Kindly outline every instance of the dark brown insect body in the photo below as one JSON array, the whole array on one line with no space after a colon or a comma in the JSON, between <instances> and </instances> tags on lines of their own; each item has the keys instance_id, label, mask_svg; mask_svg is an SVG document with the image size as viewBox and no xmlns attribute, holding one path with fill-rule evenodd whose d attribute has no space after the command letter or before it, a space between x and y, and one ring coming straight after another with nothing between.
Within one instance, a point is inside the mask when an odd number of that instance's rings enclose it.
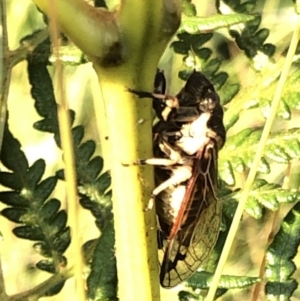
<instances>
[{"instance_id":1,"label":"dark brown insect body","mask_svg":"<svg viewBox=\"0 0 300 301\"><path fill-rule=\"evenodd\" d=\"M163 287L173 287L190 277L208 257L212 250L218 237L221 219L221 210L217 192L217 158L219 149L223 146L225 139L225 129L223 125L223 111L217 94L212 85L202 73L194 71L189 78L186 84L176 97L164 95L165 84L161 83L156 85L154 94L130 90L141 97L153 96L153 106L160 121L153 127L154 143L154 158L139 161L143 164L155 164L155 179L156 185L152 197L155 201L159 224L158 239L161 267L160 280Z\"/></svg>"}]
</instances>

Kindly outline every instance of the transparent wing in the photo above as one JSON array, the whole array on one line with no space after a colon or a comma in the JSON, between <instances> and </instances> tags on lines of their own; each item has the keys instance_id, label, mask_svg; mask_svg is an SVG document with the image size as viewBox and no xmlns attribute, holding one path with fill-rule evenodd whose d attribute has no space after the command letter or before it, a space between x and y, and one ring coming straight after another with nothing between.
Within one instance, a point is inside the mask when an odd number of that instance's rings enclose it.
<instances>
[{"instance_id":1,"label":"transparent wing","mask_svg":"<svg viewBox=\"0 0 300 301\"><path fill-rule=\"evenodd\" d=\"M178 230L174 235L171 234L159 254L160 258L161 266L160 280L163 287L173 287L190 277L209 256L216 243L219 232L221 220L221 212L220 203L217 197L217 154L215 148L208 150L208 158L200 158L199 167L196 179L191 180L194 184L191 191L191 198L189 203L182 218L176 222L180 223Z\"/></svg>"}]
</instances>

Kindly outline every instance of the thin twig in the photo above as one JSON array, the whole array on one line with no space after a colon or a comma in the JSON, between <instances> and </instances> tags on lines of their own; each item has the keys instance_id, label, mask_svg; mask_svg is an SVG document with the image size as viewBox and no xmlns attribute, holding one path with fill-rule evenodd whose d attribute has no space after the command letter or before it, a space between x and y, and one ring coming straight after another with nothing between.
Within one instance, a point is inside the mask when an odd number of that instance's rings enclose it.
<instances>
[{"instance_id":1,"label":"thin twig","mask_svg":"<svg viewBox=\"0 0 300 301\"><path fill-rule=\"evenodd\" d=\"M65 271L54 275L45 281L33 288L27 291L17 294L11 296L6 300L11 301L27 301L32 300L36 298L37 299L44 296L47 291L52 288L56 285L63 281L64 281L73 276L73 269L69 269Z\"/></svg>"},{"instance_id":2,"label":"thin twig","mask_svg":"<svg viewBox=\"0 0 300 301\"><path fill-rule=\"evenodd\" d=\"M74 150L68 104L65 93L63 73L63 66L61 61L59 58L59 33L56 20L57 20L57 7L54 5L50 16L53 21L50 24L51 31L50 32L51 39L53 44L56 58L55 66L57 95L59 128L62 148L64 155L66 189L68 205L69 221L72 233L72 239L70 247L73 257L75 281L75 288L78 301L83 301L86 299L85 294L85 286L82 275L83 271L83 259L81 251L81 241L79 235L78 222L78 208L79 204L77 192L77 183Z\"/></svg>"},{"instance_id":3,"label":"thin twig","mask_svg":"<svg viewBox=\"0 0 300 301\"><path fill-rule=\"evenodd\" d=\"M2 29L2 33L1 31L2 36L0 48L0 56L1 60L0 63L0 151L1 149L2 139L4 127L4 123L6 114L6 104L8 89L3 89L8 87L7 78L10 78L10 74L5 73L5 64L4 55L8 49L7 29L6 22L6 9L5 0L0 0L0 14L1 22L0 26ZM3 273L1 261L1 256L0 258L0 299L4 301L7 300L7 296L5 288L4 278Z\"/></svg>"},{"instance_id":4,"label":"thin twig","mask_svg":"<svg viewBox=\"0 0 300 301\"><path fill-rule=\"evenodd\" d=\"M4 127L5 122L6 118L7 104L8 90L10 82L11 69L8 64L6 57L6 55L9 51L8 46L7 26L6 19L6 5L5 0L0 0L0 14L1 22L0 26L2 27L2 34L0 54L1 61L0 62L0 152L1 150L3 137Z\"/></svg>"},{"instance_id":5,"label":"thin twig","mask_svg":"<svg viewBox=\"0 0 300 301\"><path fill-rule=\"evenodd\" d=\"M6 294L4 278L2 267L1 256L0 259L0 297L2 301L10 300L8 299L8 295Z\"/></svg>"}]
</instances>

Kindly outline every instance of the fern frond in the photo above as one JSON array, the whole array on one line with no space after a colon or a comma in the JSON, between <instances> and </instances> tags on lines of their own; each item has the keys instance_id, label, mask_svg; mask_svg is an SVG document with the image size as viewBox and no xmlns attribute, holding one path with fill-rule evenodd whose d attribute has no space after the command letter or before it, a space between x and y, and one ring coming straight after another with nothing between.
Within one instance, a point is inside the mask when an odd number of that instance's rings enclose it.
<instances>
[{"instance_id":1,"label":"fern frond","mask_svg":"<svg viewBox=\"0 0 300 301\"><path fill-rule=\"evenodd\" d=\"M94 253L93 259L91 265L91 272L88 278L87 278L88 296L91 300L109 300L114 301L118 300L116 288L117 288L117 279L116 260L114 252L114 247L115 243L114 236L114 230L112 221L108 222L99 239L96 247Z\"/></svg>"},{"instance_id":2,"label":"fern frond","mask_svg":"<svg viewBox=\"0 0 300 301\"><path fill-rule=\"evenodd\" d=\"M205 32L209 32L218 29L250 21L254 19L254 16L241 14L219 15L215 15L203 18L196 16L187 16L183 14L181 20L181 24L178 30L178 33L186 32L190 34L197 34Z\"/></svg>"},{"instance_id":3,"label":"fern frond","mask_svg":"<svg viewBox=\"0 0 300 301\"><path fill-rule=\"evenodd\" d=\"M270 210L275 211L279 209L279 203L291 203L296 201L300 196L300 192L292 190L288 190L284 189L278 184L269 183L262 179L256 179L253 185L251 190L245 207L245 211L254 218L259 219L262 217L263 208L266 208ZM240 198L242 192L238 191L221 197L225 204L225 206L233 201L238 201Z\"/></svg>"},{"instance_id":4,"label":"fern frond","mask_svg":"<svg viewBox=\"0 0 300 301\"><path fill-rule=\"evenodd\" d=\"M41 181L43 175L45 170L45 164L44 160L37 160L33 165L29 167L25 156L20 148L20 144L12 135L6 125L3 146L1 156L1 162L13 172L0 172L0 183L5 186L11 189L10 191L0 192L0 201L10 206L1 211L1 214L10 220L21 225L13 228L13 233L20 238L36 241L34 248L37 252L45 258L36 264L37 268L52 274L59 273L62 267L66 267L67 261L63 255L70 243L70 229L66 226L67 220L67 215L65 210L59 210L61 204L59 200L48 198L56 186L57 180L56 176L49 177ZM64 280L45 294L50 295L55 294L63 287Z\"/></svg>"},{"instance_id":5,"label":"fern frond","mask_svg":"<svg viewBox=\"0 0 300 301\"><path fill-rule=\"evenodd\" d=\"M238 26L232 26L229 31L232 37L235 38L237 44L240 49L242 49L249 58L253 58L259 55L259 51L263 53L269 57L273 56L276 49L275 45L268 43L264 43L269 35L269 30L265 28L259 30L259 26L261 22L261 15L255 15L255 17L243 24ZM233 1L223 1L219 3L218 8L219 12L225 15L236 13L250 13L254 9L255 5L255 1L249 1L242 3L239 1L231 2ZM224 3L227 2L227 4Z\"/></svg>"},{"instance_id":6,"label":"fern frond","mask_svg":"<svg viewBox=\"0 0 300 301\"><path fill-rule=\"evenodd\" d=\"M296 269L296 266L293 260L297 253L297 251L300 241L300 203L297 203L289 212L284 219L278 232L275 236L273 241L267 251L265 273L268 279L265 288L265 293L267 297L267 300L274 300L274 298L282 300L290 300L294 292L298 285L297 280L291 277Z\"/></svg>"},{"instance_id":7,"label":"fern frond","mask_svg":"<svg viewBox=\"0 0 300 301\"><path fill-rule=\"evenodd\" d=\"M244 288L252 285L262 280L258 277L240 276L222 275L219 284L219 288L223 289ZM205 271L199 271L201 272L196 272L186 283L187 288L188 287L192 287L194 289L198 288L201 289L208 289L210 286L211 281L214 273L210 273Z\"/></svg>"},{"instance_id":8,"label":"fern frond","mask_svg":"<svg viewBox=\"0 0 300 301\"><path fill-rule=\"evenodd\" d=\"M246 171L246 168L250 168L255 154L262 130L260 129L246 129L228 138L224 147L220 153L219 168L220 178L229 185L235 185L234 172L240 173ZM292 160L295 159L299 160L300 156L300 129L296 128L272 133L268 139L265 149L264 155L261 160L259 168L259 172L264 173L269 173L270 169L269 160L279 163L288 163Z\"/></svg>"}]
</instances>

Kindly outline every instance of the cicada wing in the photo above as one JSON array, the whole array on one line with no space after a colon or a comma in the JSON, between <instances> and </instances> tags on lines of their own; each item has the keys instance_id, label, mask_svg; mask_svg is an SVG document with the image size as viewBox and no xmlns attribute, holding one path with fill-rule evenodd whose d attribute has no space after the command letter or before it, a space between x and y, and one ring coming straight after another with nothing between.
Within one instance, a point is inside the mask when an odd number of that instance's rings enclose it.
<instances>
[{"instance_id":1,"label":"cicada wing","mask_svg":"<svg viewBox=\"0 0 300 301\"><path fill-rule=\"evenodd\" d=\"M185 242L186 238L184 237L187 235L180 230L176 236L169 242L167 244L162 261L160 277L161 285L164 287L173 287L186 280L192 275L209 256L214 247L218 237L220 227L221 215L220 202L214 202L207 208L203 212L200 217L200 219L194 226L194 231L191 237L188 247Z\"/></svg>"},{"instance_id":2,"label":"cicada wing","mask_svg":"<svg viewBox=\"0 0 300 301\"><path fill-rule=\"evenodd\" d=\"M199 172L199 178L195 187L196 191L193 198L192 203L183 219L181 228L171 240L167 240L164 250L164 254L160 254L161 270L160 277L161 285L167 288L174 287L191 276L209 256L215 245L219 234L221 219L221 209L219 200L216 192L217 188L216 165L216 151L212 149L208 161L203 166L204 170Z\"/></svg>"}]
</instances>

